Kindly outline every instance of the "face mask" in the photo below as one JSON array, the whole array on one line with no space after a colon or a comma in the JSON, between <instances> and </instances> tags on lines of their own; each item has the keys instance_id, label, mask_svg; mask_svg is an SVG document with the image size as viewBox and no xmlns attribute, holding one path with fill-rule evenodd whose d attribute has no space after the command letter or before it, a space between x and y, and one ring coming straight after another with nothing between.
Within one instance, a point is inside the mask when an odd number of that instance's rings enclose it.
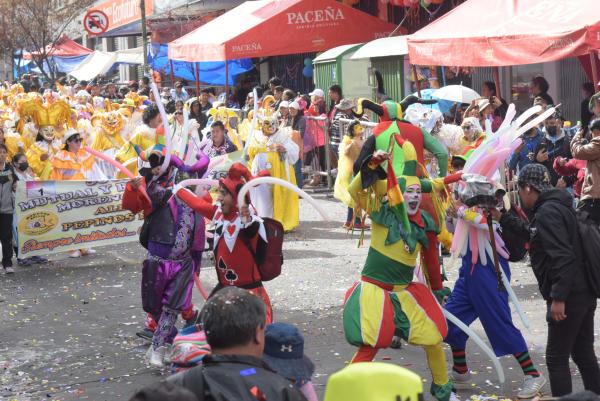
<instances>
[{"instance_id":1,"label":"face mask","mask_svg":"<svg viewBox=\"0 0 600 401\"><path fill-rule=\"evenodd\" d=\"M29 166L28 162L21 162L23 163L19 163L18 166L19 170L23 171L27 170Z\"/></svg>"},{"instance_id":2,"label":"face mask","mask_svg":"<svg viewBox=\"0 0 600 401\"><path fill-rule=\"evenodd\" d=\"M547 132L549 136L556 136L558 131L558 127L554 126L546 126L546 132Z\"/></svg>"}]
</instances>

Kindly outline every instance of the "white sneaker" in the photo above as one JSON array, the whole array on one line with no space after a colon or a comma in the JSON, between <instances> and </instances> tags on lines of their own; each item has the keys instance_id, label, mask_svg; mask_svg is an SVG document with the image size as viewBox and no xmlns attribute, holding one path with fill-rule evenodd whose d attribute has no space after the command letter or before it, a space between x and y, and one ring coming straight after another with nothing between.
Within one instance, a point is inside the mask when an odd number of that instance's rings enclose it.
<instances>
[{"instance_id":1,"label":"white sneaker","mask_svg":"<svg viewBox=\"0 0 600 401\"><path fill-rule=\"evenodd\" d=\"M13 267L11 266L4 268L6 274L13 274L15 272Z\"/></svg>"},{"instance_id":2,"label":"white sneaker","mask_svg":"<svg viewBox=\"0 0 600 401\"><path fill-rule=\"evenodd\" d=\"M89 254L96 254L97 252L97 251L91 248L87 248L89 249L86 249L86 253Z\"/></svg>"},{"instance_id":3,"label":"white sneaker","mask_svg":"<svg viewBox=\"0 0 600 401\"><path fill-rule=\"evenodd\" d=\"M81 254L80 250L76 250L72 252L69 255L70 258L77 258L81 257L82 254Z\"/></svg>"},{"instance_id":4,"label":"white sneaker","mask_svg":"<svg viewBox=\"0 0 600 401\"><path fill-rule=\"evenodd\" d=\"M451 392L449 399L449 401L461 401L456 392L452 391L454 392Z\"/></svg>"},{"instance_id":5,"label":"white sneaker","mask_svg":"<svg viewBox=\"0 0 600 401\"><path fill-rule=\"evenodd\" d=\"M160 368L164 368L164 360L166 352L166 347L162 346L155 349L151 345L147 353L148 363L153 367Z\"/></svg>"},{"instance_id":6,"label":"white sneaker","mask_svg":"<svg viewBox=\"0 0 600 401\"><path fill-rule=\"evenodd\" d=\"M456 388L462 389L470 387L471 376L470 371L465 372L467 373L462 374L452 370L451 373L451 379Z\"/></svg>"},{"instance_id":7,"label":"white sneaker","mask_svg":"<svg viewBox=\"0 0 600 401\"><path fill-rule=\"evenodd\" d=\"M537 377L531 376L527 376L525 377L522 390L516 396L521 399L529 399L534 397L540 392L542 388L546 383L547 381L544 376L541 375Z\"/></svg>"}]
</instances>

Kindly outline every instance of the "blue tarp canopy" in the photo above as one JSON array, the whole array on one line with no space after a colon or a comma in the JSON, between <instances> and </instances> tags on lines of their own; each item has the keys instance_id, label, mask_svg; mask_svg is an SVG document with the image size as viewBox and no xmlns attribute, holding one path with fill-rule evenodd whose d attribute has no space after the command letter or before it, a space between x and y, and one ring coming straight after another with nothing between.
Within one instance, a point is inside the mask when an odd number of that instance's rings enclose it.
<instances>
[{"instance_id":1,"label":"blue tarp canopy","mask_svg":"<svg viewBox=\"0 0 600 401\"><path fill-rule=\"evenodd\" d=\"M176 77L195 82L196 81L195 70L197 63L201 82L212 85L225 85L225 62L205 62L195 63L172 60L173 74ZM153 70L158 71L167 75L171 74L171 64L168 58L168 44L153 44L149 51L148 62ZM233 85L236 76L248 71L254 67L251 59L228 60L228 84Z\"/></svg>"}]
</instances>

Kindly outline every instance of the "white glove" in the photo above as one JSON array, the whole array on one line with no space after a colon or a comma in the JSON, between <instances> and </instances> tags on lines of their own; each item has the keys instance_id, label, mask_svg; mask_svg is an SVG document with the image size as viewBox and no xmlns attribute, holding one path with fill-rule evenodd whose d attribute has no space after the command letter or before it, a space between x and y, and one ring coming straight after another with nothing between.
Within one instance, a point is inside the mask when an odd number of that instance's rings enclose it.
<instances>
[{"instance_id":1,"label":"white glove","mask_svg":"<svg viewBox=\"0 0 600 401\"><path fill-rule=\"evenodd\" d=\"M184 188L184 187L179 184L175 184L172 189L173 196L174 195L176 195L178 191Z\"/></svg>"}]
</instances>

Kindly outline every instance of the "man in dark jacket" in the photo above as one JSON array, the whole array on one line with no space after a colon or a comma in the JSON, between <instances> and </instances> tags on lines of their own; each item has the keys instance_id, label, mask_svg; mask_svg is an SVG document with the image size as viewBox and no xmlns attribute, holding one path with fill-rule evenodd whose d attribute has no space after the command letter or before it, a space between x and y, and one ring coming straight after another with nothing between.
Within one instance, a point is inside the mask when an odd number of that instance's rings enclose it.
<instances>
[{"instance_id":1,"label":"man in dark jacket","mask_svg":"<svg viewBox=\"0 0 600 401\"><path fill-rule=\"evenodd\" d=\"M570 148L570 144L572 137L562 127L562 120L559 112L556 112L553 116L547 119L542 130L543 136L535 148L534 155L534 161L545 166L549 172L551 185L563 189L572 186L576 179L576 176L570 176L564 177L559 175L554 169L553 165L556 158L561 157L568 159L572 158Z\"/></svg>"},{"instance_id":2,"label":"man in dark jacket","mask_svg":"<svg viewBox=\"0 0 600 401\"><path fill-rule=\"evenodd\" d=\"M581 243L572 197L567 191L551 187L549 171L541 164L530 164L522 169L518 177L519 194L525 208L532 209L533 215L530 224L530 259L541 293L547 304L548 335L546 353L546 359L553 397L562 396L572 392L571 374L569 367L569 356L579 368L585 389L600 393L600 371L594 349L594 315L596 307L596 299L586 281Z\"/></svg>"},{"instance_id":3,"label":"man in dark jacket","mask_svg":"<svg viewBox=\"0 0 600 401\"><path fill-rule=\"evenodd\" d=\"M262 300L248 291L235 287L226 287L209 298L202 311L201 321L213 354L203 358L203 364L169 378L169 382L186 388L196 394L199 401L208 399L250 401L262 400L277 401L305 401L304 396L293 386L291 382L275 373L262 359L265 339L266 308Z\"/></svg>"}]
</instances>

